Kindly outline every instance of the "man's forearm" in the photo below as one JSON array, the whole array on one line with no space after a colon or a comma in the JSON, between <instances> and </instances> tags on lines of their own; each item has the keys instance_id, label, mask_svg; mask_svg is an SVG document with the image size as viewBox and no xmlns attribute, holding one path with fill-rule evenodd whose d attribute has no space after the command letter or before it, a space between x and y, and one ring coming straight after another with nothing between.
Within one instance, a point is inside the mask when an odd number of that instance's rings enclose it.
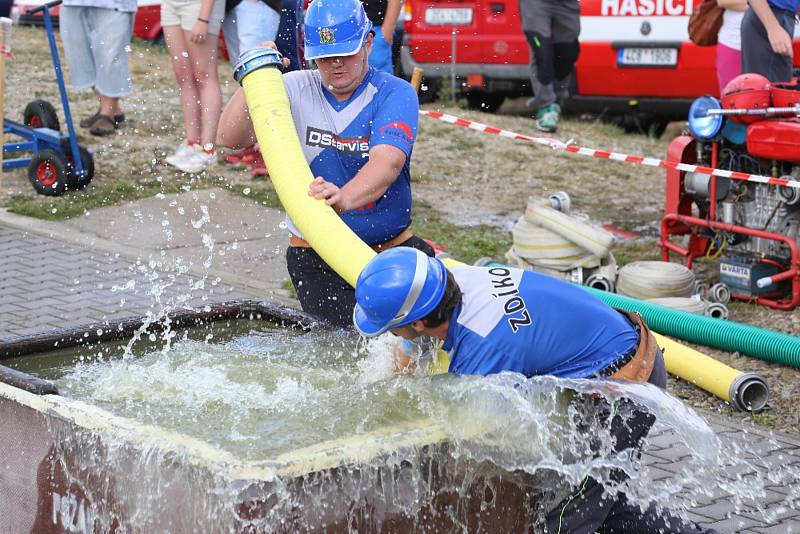
<instances>
[{"instance_id":1,"label":"man's forearm","mask_svg":"<svg viewBox=\"0 0 800 534\"><path fill-rule=\"evenodd\" d=\"M341 188L343 201L339 208L341 212L353 210L367 205L380 199L397 178L401 169L396 169L368 161L355 177Z\"/></svg>"},{"instance_id":2,"label":"man's forearm","mask_svg":"<svg viewBox=\"0 0 800 534\"><path fill-rule=\"evenodd\" d=\"M392 146L382 145L371 149L369 160L352 179L340 189L342 200L337 207L338 211L343 212L362 207L381 198L398 177L404 166L406 157L402 151Z\"/></svg>"}]
</instances>

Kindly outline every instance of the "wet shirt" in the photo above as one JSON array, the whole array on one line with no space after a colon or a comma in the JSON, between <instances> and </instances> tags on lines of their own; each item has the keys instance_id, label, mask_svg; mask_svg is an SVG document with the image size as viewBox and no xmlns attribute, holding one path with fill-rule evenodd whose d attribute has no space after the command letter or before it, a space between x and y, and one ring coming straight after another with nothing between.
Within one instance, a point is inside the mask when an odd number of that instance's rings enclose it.
<instances>
[{"instance_id":1,"label":"wet shirt","mask_svg":"<svg viewBox=\"0 0 800 534\"><path fill-rule=\"evenodd\" d=\"M371 68L364 80L348 100L340 102L322 86L319 71L305 70L286 73L283 78L287 90L298 135L313 175L322 177L340 187L349 182L368 161L370 148L380 145L392 145L406 154L406 161L398 177L381 198L372 203L341 214L341 218L362 240L371 245L382 243L395 237L410 224L411 210L410 159L417 130L418 118L418 97L407 81ZM290 220L290 230L300 237L299 232Z\"/></svg>"},{"instance_id":2,"label":"wet shirt","mask_svg":"<svg viewBox=\"0 0 800 534\"><path fill-rule=\"evenodd\" d=\"M630 323L624 316L581 288L545 275L513 268L458 267L451 270L463 293L462 302L454 313L442 348L451 354L450 373L485 375L506 371L518 372L527 376L546 375L568 378L587 378L606 368L635 346L639 338Z\"/></svg>"}]
</instances>

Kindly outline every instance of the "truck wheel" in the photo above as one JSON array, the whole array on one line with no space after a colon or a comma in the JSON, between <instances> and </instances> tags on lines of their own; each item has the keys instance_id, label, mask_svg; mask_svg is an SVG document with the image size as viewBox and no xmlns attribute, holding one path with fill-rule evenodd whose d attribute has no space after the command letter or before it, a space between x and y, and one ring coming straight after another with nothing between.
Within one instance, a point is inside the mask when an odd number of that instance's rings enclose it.
<instances>
[{"instance_id":1,"label":"truck wheel","mask_svg":"<svg viewBox=\"0 0 800 534\"><path fill-rule=\"evenodd\" d=\"M422 86L419 91L418 95L420 104L428 103L437 100L439 92L441 88L441 83L439 79L426 80L423 78Z\"/></svg>"},{"instance_id":2,"label":"truck wheel","mask_svg":"<svg viewBox=\"0 0 800 534\"><path fill-rule=\"evenodd\" d=\"M65 158L60 154L53 150L47 149L39 152L33 156L28 166L28 176L35 190L40 194L48 196L60 196L67 188L67 173L66 169L67 165Z\"/></svg>"},{"instance_id":3,"label":"truck wheel","mask_svg":"<svg viewBox=\"0 0 800 534\"><path fill-rule=\"evenodd\" d=\"M82 165L85 172L83 179L78 179L74 172L74 164L69 139L62 139L61 144L66 163L67 181L67 188L73 190L78 190L84 188L92 180L95 171L93 155L83 145L78 145L78 149Z\"/></svg>"},{"instance_id":4,"label":"truck wheel","mask_svg":"<svg viewBox=\"0 0 800 534\"><path fill-rule=\"evenodd\" d=\"M494 93L490 93L479 90L477 91L470 91L466 93L466 97L469 108L471 109L489 112L496 112L505 100L505 96Z\"/></svg>"},{"instance_id":5,"label":"truck wheel","mask_svg":"<svg viewBox=\"0 0 800 534\"><path fill-rule=\"evenodd\" d=\"M626 133L640 133L652 138L659 138L664 132L669 122L665 118L640 112L633 112L625 116L622 120L622 125Z\"/></svg>"},{"instance_id":6,"label":"truck wheel","mask_svg":"<svg viewBox=\"0 0 800 534\"><path fill-rule=\"evenodd\" d=\"M34 100L27 105L24 111L24 124L31 128L47 128L58 131L60 130L59 120L56 112L53 106L48 102L44 100Z\"/></svg>"}]
</instances>

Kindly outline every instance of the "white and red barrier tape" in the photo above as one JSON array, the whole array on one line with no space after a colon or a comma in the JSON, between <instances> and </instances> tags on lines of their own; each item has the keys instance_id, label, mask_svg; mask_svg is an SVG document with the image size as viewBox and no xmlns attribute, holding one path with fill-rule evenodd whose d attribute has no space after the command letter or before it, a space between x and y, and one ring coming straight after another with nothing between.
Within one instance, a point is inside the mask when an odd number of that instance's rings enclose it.
<instances>
[{"instance_id":1,"label":"white and red barrier tape","mask_svg":"<svg viewBox=\"0 0 800 534\"><path fill-rule=\"evenodd\" d=\"M597 158L628 162L643 165L690 172L695 172L744 181L756 182L789 187L800 188L800 181L765 176L683 163L666 161L655 158L625 154L588 148L562 142L552 138L534 137L494 127L443 113L426 110L420 110L420 114L449 123L469 128L485 133L547 146L554 149Z\"/></svg>"}]
</instances>

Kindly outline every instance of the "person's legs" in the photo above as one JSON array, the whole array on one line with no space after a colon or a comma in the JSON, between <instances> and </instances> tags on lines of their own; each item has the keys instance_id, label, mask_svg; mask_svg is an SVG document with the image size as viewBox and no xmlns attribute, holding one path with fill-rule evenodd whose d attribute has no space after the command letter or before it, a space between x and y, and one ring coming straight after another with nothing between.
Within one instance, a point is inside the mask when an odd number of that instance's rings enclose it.
<instances>
[{"instance_id":1,"label":"person's legs","mask_svg":"<svg viewBox=\"0 0 800 534\"><path fill-rule=\"evenodd\" d=\"M163 27L163 31L167 48L170 55L172 68L175 75L178 86L186 138L190 142L200 142L201 136L199 94L191 61L189 55L184 31L179 25Z\"/></svg>"},{"instance_id":2,"label":"person's legs","mask_svg":"<svg viewBox=\"0 0 800 534\"><path fill-rule=\"evenodd\" d=\"M299 301L304 311L326 320L336 326L344 328L352 328L352 316L355 305L355 293L353 288L324 262L312 248L298 247L289 247L286 254L288 270Z\"/></svg>"},{"instance_id":3,"label":"person's legs","mask_svg":"<svg viewBox=\"0 0 800 534\"><path fill-rule=\"evenodd\" d=\"M76 6L62 6L59 17L60 23L60 33L72 88L75 91L87 90L94 87L96 71L87 14L91 8Z\"/></svg>"},{"instance_id":4,"label":"person's legs","mask_svg":"<svg viewBox=\"0 0 800 534\"><path fill-rule=\"evenodd\" d=\"M741 73L741 53L740 51L721 44L717 44L716 49L716 68L720 94L721 94L724 88L730 81Z\"/></svg>"},{"instance_id":5,"label":"person's legs","mask_svg":"<svg viewBox=\"0 0 800 534\"><path fill-rule=\"evenodd\" d=\"M685 521L667 509L659 509L653 501L644 511L637 505L630 503L624 495L619 495L610 510L602 527L597 530L597 534L718 534L717 530L704 528L690 521Z\"/></svg>"},{"instance_id":6,"label":"person's legs","mask_svg":"<svg viewBox=\"0 0 800 534\"><path fill-rule=\"evenodd\" d=\"M196 86L200 104L198 109L200 126L199 133L200 142L203 146L214 145L216 137L217 127L222 108L222 95L218 77L217 48L217 36L210 34L208 38L199 43L194 43L189 40L191 32L184 32L185 39L193 76L193 82Z\"/></svg>"},{"instance_id":7,"label":"person's legs","mask_svg":"<svg viewBox=\"0 0 800 534\"><path fill-rule=\"evenodd\" d=\"M573 0L553 5L552 26L553 56L553 75L557 99L562 102L568 97L569 84L574 65L578 58L580 50L578 39L580 32L580 10L578 2Z\"/></svg>"},{"instance_id":8,"label":"person's legs","mask_svg":"<svg viewBox=\"0 0 800 534\"><path fill-rule=\"evenodd\" d=\"M132 88L129 64L130 48L134 19L134 13L101 8L91 8L90 17L91 23L89 29L92 53L96 70L94 88L100 94L111 99L117 99L131 94ZM105 108L110 112L119 110L113 107L115 103L108 101Z\"/></svg>"},{"instance_id":9,"label":"person's legs","mask_svg":"<svg viewBox=\"0 0 800 534\"><path fill-rule=\"evenodd\" d=\"M134 13L97 8L91 12L90 36L96 69L96 78L94 90L100 104L99 115L89 130L96 135L108 135L125 119L120 105L121 97L130 95L132 88L129 65L130 45L133 29Z\"/></svg>"}]
</instances>

